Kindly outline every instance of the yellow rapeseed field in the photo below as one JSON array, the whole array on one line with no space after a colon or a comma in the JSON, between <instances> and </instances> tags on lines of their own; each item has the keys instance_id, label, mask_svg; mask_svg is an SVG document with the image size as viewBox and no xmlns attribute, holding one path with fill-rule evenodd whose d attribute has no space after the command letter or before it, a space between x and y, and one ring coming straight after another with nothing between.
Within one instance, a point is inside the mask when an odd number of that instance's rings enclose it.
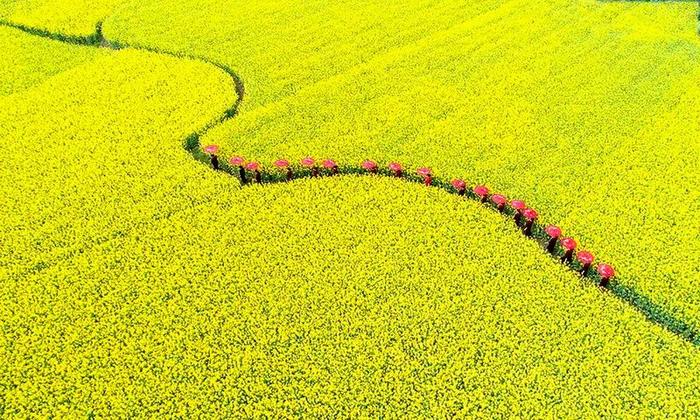
<instances>
[{"instance_id":1,"label":"yellow rapeseed field","mask_svg":"<svg viewBox=\"0 0 700 420\"><path fill-rule=\"evenodd\" d=\"M309 155L339 157L354 161L370 158L386 163L396 159L412 167L427 165L446 178L461 177L524 200L604 259L615 262L621 279L695 325L700 325L700 239L700 142L693 140L700 137L700 37L697 33L698 5L691 2L513 1L483 1L469 6L445 1L379 2L305 2L291 6L286 2L262 2L236 6L237 13L226 13L231 4L211 0L194 8L189 2L126 5L105 20L105 34L112 39L205 56L231 66L245 82L247 95L241 116L213 130L203 141L224 145L224 155L238 154L268 162L281 157Z\"/></svg>"},{"instance_id":2,"label":"yellow rapeseed field","mask_svg":"<svg viewBox=\"0 0 700 420\"><path fill-rule=\"evenodd\" d=\"M236 100L229 78L222 72L203 63L132 50L113 52L86 47L69 46L55 41L43 41L42 50L55 52L55 57L73 57L76 65L67 69L61 68L68 62L55 60L48 54L36 56L36 67L50 75L52 67L60 72L38 84L35 75L28 77L35 86L0 98L0 130L4 133L2 145L3 164L0 168L2 178L3 222L0 226L3 269L16 273L35 270L49 264L57 257L74 254L84 248L120 235L138 225L169 214L187 205L196 205L213 185L201 180L209 174L192 166L192 158L182 150L182 141L188 134L215 119ZM8 55L32 37L13 30L1 29L11 43L5 45ZM7 59L8 67L27 68L20 51L17 60ZM181 191L187 183L193 185L192 191ZM161 167L163 162L170 162L170 169ZM6 70L8 74L19 74L14 70Z\"/></svg>"},{"instance_id":3,"label":"yellow rapeseed field","mask_svg":"<svg viewBox=\"0 0 700 420\"><path fill-rule=\"evenodd\" d=\"M21 35L16 31L1 28L0 33L0 43L5 46L12 46L12 51L0 55L0 93L1 97L22 91L34 85L42 82L48 77L74 67L80 64L100 56L103 52L96 49L80 48L57 48L57 44L48 42L40 37Z\"/></svg>"},{"instance_id":4,"label":"yellow rapeseed field","mask_svg":"<svg viewBox=\"0 0 700 420\"><path fill-rule=\"evenodd\" d=\"M16 24L24 25L39 29L48 30L70 36L88 36L94 34L97 23L103 20L116 9L119 5L126 4L127 0L101 0L97 2L86 0L3 0L0 4L0 19Z\"/></svg>"},{"instance_id":5,"label":"yellow rapeseed field","mask_svg":"<svg viewBox=\"0 0 700 420\"><path fill-rule=\"evenodd\" d=\"M365 158L402 162L408 171L426 165L442 178L461 177L527 202L539 211L543 222L557 224L618 271L620 280L684 322L700 324L699 160L698 47L693 3L486 1L467 6L453 1L363 2L107 2L18 0L0 2L0 20L45 32L35 35L0 27L0 129L3 134L0 189L0 417L465 417L622 417L692 417L700 415L700 386L692 373L700 368L698 347L645 318L634 306L582 279L521 234L507 217L442 190L375 175L331 177L241 188L235 178L200 164L182 147L185 140L211 126L200 141L222 145L222 159L238 153L272 171L274 159L333 158L343 165L357 165ZM95 28L100 21L108 42L183 55L71 45L44 37L97 43ZM239 100L240 80L246 88L239 114L218 124Z\"/></svg>"}]
</instances>

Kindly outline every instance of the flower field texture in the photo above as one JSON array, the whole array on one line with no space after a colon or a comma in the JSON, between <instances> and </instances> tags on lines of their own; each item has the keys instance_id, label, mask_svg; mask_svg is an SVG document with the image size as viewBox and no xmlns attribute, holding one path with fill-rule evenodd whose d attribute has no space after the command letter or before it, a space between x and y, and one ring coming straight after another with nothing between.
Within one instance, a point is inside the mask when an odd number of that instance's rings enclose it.
<instances>
[{"instance_id":1,"label":"flower field texture","mask_svg":"<svg viewBox=\"0 0 700 420\"><path fill-rule=\"evenodd\" d=\"M442 180L457 177L525 201L541 212L542 223L556 223L601 261L613 263L621 281L684 322L700 325L699 155L698 44L693 3L485 2L470 5L422 0L399 3L375 2L105 2L0 0L0 18L23 27L96 41L94 46L76 46L1 27L0 128L3 132L0 200L0 417L465 417L593 417L694 417L700 415L699 347L651 321L613 293L602 291L555 260L501 215L472 200L396 178L349 175L243 187L232 177L198 163L184 146L220 144L222 161L239 154L263 163L265 173L284 173L270 164L281 157L334 157L342 165L355 165L370 157L383 165L398 159L407 170L429 165ZM95 28L99 21L109 44L154 49L100 49Z\"/></svg>"},{"instance_id":2,"label":"flower field texture","mask_svg":"<svg viewBox=\"0 0 700 420\"><path fill-rule=\"evenodd\" d=\"M700 362L696 348L648 322L632 308L586 284L555 263L496 214L480 209L478 204L397 180L365 177L299 181L292 185L254 186L236 193L236 201L219 194L211 202L184 210L37 273L6 284L2 319L6 320L2 382L10 386L5 395L6 414L36 414L139 416L171 414L185 416L215 412L221 416L347 416L403 413L407 415L534 414L690 414L698 412L698 385L691 374Z\"/></svg>"},{"instance_id":3,"label":"flower field texture","mask_svg":"<svg viewBox=\"0 0 700 420\"><path fill-rule=\"evenodd\" d=\"M694 140L700 135L700 38L697 34L697 4L689 3L518 1L482 3L455 11L451 2L413 2L387 17L382 4L357 9L353 3L282 5L238 6L245 17L224 15L227 3L212 2L191 15L191 4L130 4L105 20L106 37L175 51L193 51L225 63L238 72L247 87L241 115L211 131L202 141L222 145L226 156L239 154L265 162L288 156L342 157L351 163L370 158L385 163L395 159L413 167L428 165L444 178L459 177L523 199L605 259L617 263L620 279L695 326L700 325L700 219L694 216L700 211L700 143ZM383 25L392 25L388 35L374 40L375 30L383 32ZM353 16L368 26L353 25Z\"/></svg>"},{"instance_id":4,"label":"flower field texture","mask_svg":"<svg viewBox=\"0 0 700 420\"><path fill-rule=\"evenodd\" d=\"M164 217L186 206L196 205L213 185L202 181L201 171L181 169L191 167L191 159L181 148L183 138L218 117L236 101L229 76L203 63L130 50L116 52L88 47L76 47L53 41L43 41L45 50L55 51L55 57L84 55L86 59L68 70L60 68L67 63L38 58L37 68L50 75L50 68L62 70L40 83L31 75L32 87L0 98L0 129L5 134L2 144L3 164L0 168L4 214L0 230L3 240L0 247L3 256L1 269L13 274L39 270L61 257L120 235L154 218ZM15 30L1 29L13 43L5 46L10 56L27 36ZM26 67L22 60L8 59L9 66ZM183 189L186 184L196 185L192 192ZM171 163L170 169L161 167L164 160ZM165 179L169 180L167 188L162 185Z\"/></svg>"},{"instance_id":5,"label":"flower field texture","mask_svg":"<svg viewBox=\"0 0 700 420\"><path fill-rule=\"evenodd\" d=\"M46 0L3 0L0 4L0 20L12 23L60 33L70 36L85 36L94 35L96 24L115 10L117 6L127 2L123 0L101 0L97 2L85 0L64 0L60 1Z\"/></svg>"},{"instance_id":6,"label":"flower field texture","mask_svg":"<svg viewBox=\"0 0 700 420\"><path fill-rule=\"evenodd\" d=\"M5 96L25 90L43 81L48 77L69 69L99 56L103 53L97 49L79 48L56 48L56 44L47 42L41 38L20 33L16 31L0 27L0 45L13 46L13 52L0 55L0 77L2 81L0 88L0 96Z\"/></svg>"}]
</instances>

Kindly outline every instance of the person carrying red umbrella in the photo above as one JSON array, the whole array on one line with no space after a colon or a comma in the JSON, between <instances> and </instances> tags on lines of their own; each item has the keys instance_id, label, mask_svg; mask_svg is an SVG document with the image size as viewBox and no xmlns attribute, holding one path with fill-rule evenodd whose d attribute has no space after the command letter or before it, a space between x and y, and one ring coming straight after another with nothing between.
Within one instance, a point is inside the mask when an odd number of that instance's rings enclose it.
<instances>
[{"instance_id":1,"label":"person carrying red umbrella","mask_svg":"<svg viewBox=\"0 0 700 420\"><path fill-rule=\"evenodd\" d=\"M416 172L423 178L424 185L429 186L433 185L432 184L432 172L430 168L424 167L419 167Z\"/></svg>"},{"instance_id":2,"label":"person carrying red umbrella","mask_svg":"<svg viewBox=\"0 0 700 420\"><path fill-rule=\"evenodd\" d=\"M217 154L219 149L220 148L216 145L207 145L204 150L210 157L210 161L211 165L214 170L219 170L219 163Z\"/></svg>"},{"instance_id":3,"label":"person carrying red umbrella","mask_svg":"<svg viewBox=\"0 0 700 420\"><path fill-rule=\"evenodd\" d=\"M290 166L290 162L288 160L284 159L280 159L274 162L274 164L276 167L286 171L286 181L290 181L293 179L293 175L292 170Z\"/></svg>"},{"instance_id":4,"label":"person carrying red umbrella","mask_svg":"<svg viewBox=\"0 0 700 420\"><path fill-rule=\"evenodd\" d=\"M338 165L337 164L334 160L330 159L326 159L325 161L324 159L323 165L326 169L330 171L332 175L338 175L339 173Z\"/></svg>"},{"instance_id":5,"label":"person carrying red umbrella","mask_svg":"<svg viewBox=\"0 0 700 420\"><path fill-rule=\"evenodd\" d=\"M245 185L247 182L245 170L245 160L243 157L239 156L234 156L229 159L229 162L231 166L237 166L239 169L239 177L242 185Z\"/></svg>"},{"instance_id":6,"label":"person carrying red umbrella","mask_svg":"<svg viewBox=\"0 0 700 420\"><path fill-rule=\"evenodd\" d=\"M260 165L258 162L252 161L246 165L246 169L252 172L254 181L259 184L262 182L260 169Z\"/></svg>"}]
</instances>

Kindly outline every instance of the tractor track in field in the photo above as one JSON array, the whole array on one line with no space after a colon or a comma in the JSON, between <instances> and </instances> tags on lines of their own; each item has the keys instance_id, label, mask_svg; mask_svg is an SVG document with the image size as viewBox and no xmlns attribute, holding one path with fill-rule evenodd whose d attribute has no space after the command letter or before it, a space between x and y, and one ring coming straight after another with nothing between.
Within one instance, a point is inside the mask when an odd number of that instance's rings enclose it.
<instances>
[{"instance_id":1,"label":"tractor track in field","mask_svg":"<svg viewBox=\"0 0 700 420\"><path fill-rule=\"evenodd\" d=\"M206 165L210 164L209 155L204 152L200 143L200 138L213 128L237 116L245 95L245 87L243 81L230 67L201 56L176 53L152 47L107 40L102 33L102 21L97 23L93 34L86 36L65 35L0 19L0 26L16 29L35 36L70 44L115 50L132 49L169 56L174 58L200 61L215 67L230 77L237 98L233 105L225 110L223 114L188 136L183 142L183 147L196 160ZM695 346L700 348L700 328L676 316L670 311L639 292L633 287L626 285L614 278L607 286L600 288L611 293L637 310L651 322L660 326ZM387 169L380 169L369 171L361 166L337 166L337 175L355 175L372 173L376 176L397 176L394 172ZM236 168L225 162L220 162L219 170L229 174L239 180L243 186L253 183L254 179L240 179L241 173L246 174L244 167ZM532 233L529 237L545 247L548 239L542 225L536 223L532 224ZM260 173L260 183L267 184L286 182L287 178L280 173ZM447 181L432 177L430 185L443 190L450 194L459 192ZM330 171L306 169L296 172L295 179L322 176ZM405 174L401 178L408 182L425 183L425 178L420 176ZM565 263L573 271L578 272L582 268L575 259L571 262ZM28 269L24 274L36 273L51 265ZM473 192L468 189L464 194L467 198L482 199ZM581 276L593 283L601 279L598 275ZM502 213L510 217L514 217L515 211L506 208ZM490 201L482 204L490 209L498 210ZM556 252L551 252L552 257L559 259L561 255ZM521 230L524 226L517 225Z\"/></svg>"}]
</instances>

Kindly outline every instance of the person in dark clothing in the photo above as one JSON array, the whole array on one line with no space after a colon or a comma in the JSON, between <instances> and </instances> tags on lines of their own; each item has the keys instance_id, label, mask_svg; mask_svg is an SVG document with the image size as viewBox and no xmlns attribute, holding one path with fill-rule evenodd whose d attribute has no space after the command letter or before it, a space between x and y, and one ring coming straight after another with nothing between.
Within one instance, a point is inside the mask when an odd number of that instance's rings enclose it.
<instances>
[{"instance_id":1,"label":"person in dark clothing","mask_svg":"<svg viewBox=\"0 0 700 420\"><path fill-rule=\"evenodd\" d=\"M241 183L241 184L245 185L247 182L246 176L245 169L243 165L239 166L239 175Z\"/></svg>"},{"instance_id":2,"label":"person in dark clothing","mask_svg":"<svg viewBox=\"0 0 700 420\"><path fill-rule=\"evenodd\" d=\"M211 154L210 157L211 164L213 169L216 170L220 169L219 168L219 165L218 158L216 154Z\"/></svg>"}]
</instances>

